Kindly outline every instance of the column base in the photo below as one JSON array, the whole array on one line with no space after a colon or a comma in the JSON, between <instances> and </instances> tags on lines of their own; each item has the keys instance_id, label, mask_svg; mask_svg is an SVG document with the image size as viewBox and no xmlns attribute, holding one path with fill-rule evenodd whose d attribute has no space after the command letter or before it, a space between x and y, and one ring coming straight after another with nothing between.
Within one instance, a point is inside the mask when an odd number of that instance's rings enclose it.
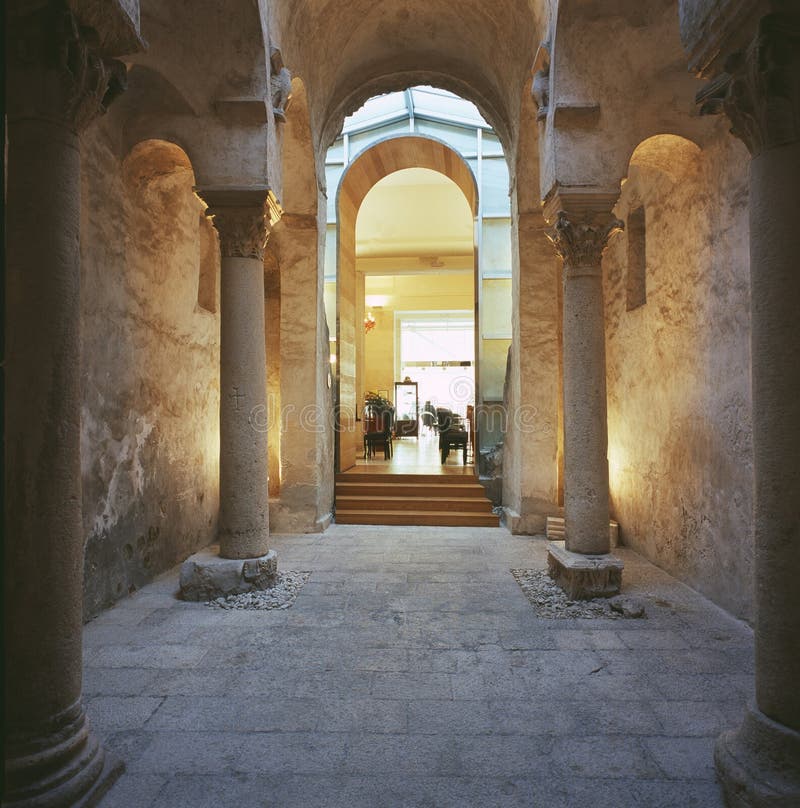
<instances>
[{"instance_id":1,"label":"column base","mask_svg":"<svg viewBox=\"0 0 800 808\"><path fill-rule=\"evenodd\" d=\"M22 739L6 738L5 782L2 804L8 808L56 808L60 806L73 806L77 808L95 808L125 770L124 762L114 755L109 754L90 731L82 705L78 703L61 715L53 719L48 735Z\"/></svg>"},{"instance_id":2,"label":"column base","mask_svg":"<svg viewBox=\"0 0 800 808\"><path fill-rule=\"evenodd\" d=\"M591 555L575 553L565 549L564 542L548 542L548 574L572 600L587 600L600 597L608 598L620 593L622 573L624 566L622 560L610 554Z\"/></svg>"},{"instance_id":3,"label":"column base","mask_svg":"<svg viewBox=\"0 0 800 808\"><path fill-rule=\"evenodd\" d=\"M748 706L743 723L739 728L725 732L717 739L714 756L716 768L728 808L794 808L800 804L800 733L772 720L752 706Z\"/></svg>"},{"instance_id":4,"label":"column base","mask_svg":"<svg viewBox=\"0 0 800 808\"><path fill-rule=\"evenodd\" d=\"M212 546L207 550L194 554L182 564L180 574L180 597L188 601L206 601L255 590L268 588L274 584L277 574L277 555L273 549L261 557L246 559L228 559L218 556L218 546Z\"/></svg>"}]
</instances>

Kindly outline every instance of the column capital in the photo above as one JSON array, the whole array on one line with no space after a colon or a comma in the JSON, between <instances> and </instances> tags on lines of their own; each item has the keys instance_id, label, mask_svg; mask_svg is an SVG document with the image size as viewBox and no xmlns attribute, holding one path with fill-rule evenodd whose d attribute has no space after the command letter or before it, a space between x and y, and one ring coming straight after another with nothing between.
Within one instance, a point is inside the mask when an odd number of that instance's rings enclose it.
<instances>
[{"instance_id":1,"label":"column capital","mask_svg":"<svg viewBox=\"0 0 800 808\"><path fill-rule=\"evenodd\" d=\"M745 49L732 54L725 62L725 73L717 84L724 92L722 107L732 123L732 134L741 139L754 156L768 149L800 141L800 12L779 12L766 15L759 20L756 35Z\"/></svg>"},{"instance_id":2,"label":"column capital","mask_svg":"<svg viewBox=\"0 0 800 808\"><path fill-rule=\"evenodd\" d=\"M560 209L555 218L555 222L546 234L563 260L566 268L593 267L599 275L602 255L612 235L624 229L624 223L610 212L589 214L579 218Z\"/></svg>"},{"instance_id":3,"label":"column capital","mask_svg":"<svg viewBox=\"0 0 800 808\"><path fill-rule=\"evenodd\" d=\"M207 206L206 215L212 218L219 235L222 258L235 257L254 258L263 261L264 250L273 218L272 214L273 204L270 199L271 192L268 185L246 187L224 186L214 186L196 187L195 192Z\"/></svg>"},{"instance_id":4,"label":"column capital","mask_svg":"<svg viewBox=\"0 0 800 808\"><path fill-rule=\"evenodd\" d=\"M79 134L97 117L105 113L113 100L124 91L127 85L127 75L124 63L102 55L99 34L93 29L82 25L67 5L56 2L43 4L33 11L9 13L8 25L9 29L8 41L11 45L8 56L9 85L8 113L11 120L38 119L61 123Z\"/></svg>"}]
</instances>

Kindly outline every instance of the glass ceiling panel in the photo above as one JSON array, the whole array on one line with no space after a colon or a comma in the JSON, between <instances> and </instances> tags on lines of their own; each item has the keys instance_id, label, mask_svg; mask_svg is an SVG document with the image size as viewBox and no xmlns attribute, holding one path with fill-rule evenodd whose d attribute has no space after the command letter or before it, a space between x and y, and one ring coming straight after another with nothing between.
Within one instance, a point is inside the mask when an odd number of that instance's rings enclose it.
<instances>
[{"instance_id":1,"label":"glass ceiling panel","mask_svg":"<svg viewBox=\"0 0 800 808\"><path fill-rule=\"evenodd\" d=\"M478 127L488 126L475 105L449 92L429 87L416 87L411 89L415 115L453 121Z\"/></svg>"},{"instance_id":2,"label":"glass ceiling panel","mask_svg":"<svg viewBox=\"0 0 800 808\"><path fill-rule=\"evenodd\" d=\"M356 112L345 119L343 129L344 133L379 124L384 121L396 117L407 116L408 112L405 92L395 92L374 97L370 99Z\"/></svg>"},{"instance_id":3,"label":"glass ceiling panel","mask_svg":"<svg viewBox=\"0 0 800 808\"><path fill-rule=\"evenodd\" d=\"M475 105L445 90L425 86L412 88L408 91L388 93L368 100L361 108L345 119L343 129L344 134L379 124L400 116L408 117L412 114L465 126L489 128L487 122L482 118Z\"/></svg>"}]
</instances>

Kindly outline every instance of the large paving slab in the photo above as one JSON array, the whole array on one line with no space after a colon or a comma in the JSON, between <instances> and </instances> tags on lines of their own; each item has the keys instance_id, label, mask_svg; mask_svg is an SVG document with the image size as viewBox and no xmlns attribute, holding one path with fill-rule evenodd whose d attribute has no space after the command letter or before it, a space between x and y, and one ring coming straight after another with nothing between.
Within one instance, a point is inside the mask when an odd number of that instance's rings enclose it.
<instances>
[{"instance_id":1,"label":"large paving slab","mask_svg":"<svg viewBox=\"0 0 800 808\"><path fill-rule=\"evenodd\" d=\"M493 806L722 808L711 761L715 735L738 722L753 688L753 632L699 595L623 547L625 592L646 599L646 619L544 619L537 616L508 570L546 567L546 542L541 538L512 536L502 528L332 526L324 535L273 536L281 568L313 572L292 608L280 611L226 611L177 600L178 568L85 625L85 696L94 730L127 762L127 770L103 802L104 808L235 806L239 808L489 808Z\"/></svg>"}]
</instances>

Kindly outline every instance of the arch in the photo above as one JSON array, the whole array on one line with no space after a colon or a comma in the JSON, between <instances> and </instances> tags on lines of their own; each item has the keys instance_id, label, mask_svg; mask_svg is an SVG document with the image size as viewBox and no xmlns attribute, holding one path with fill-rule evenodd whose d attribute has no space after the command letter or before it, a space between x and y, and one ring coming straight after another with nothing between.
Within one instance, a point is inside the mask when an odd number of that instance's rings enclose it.
<instances>
[{"instance_id":1,"label":"arch","mask_svg":"<svg viewBox=\"0 0 800 808\"><path fill-rule=\"evenodd\" d=\"M655 169L670 177L675 182L693 172L696 168L701 149L695 142L679 135L665 133L653 135L640 142L633 151L629 161L629 165L651 168Z\"/></svg>"},{"instance_id":2,"label":"arch","mask_svg":"<svg viewBox=\"0 0 800 808\"><path fill-rule=\"evenodd\" d=\"M373 95L427 83L451 91L475 103L508 150L514 140L518 125L518 99L532 62L546 12L530 0L498 0L490 5L480 0L463 0L458 4L443 0L410 0L395 8L363 0L343 4L324 0L275 0L274 9L288 63L306 79L317 150L325 150L337 135L344 117Z\"/></svg>"},{"instance_id":3,"label":"arch","mask_svg":"<svg viewBox=\"0 0 800 808\"><path fill-rule=\"evenodd\" d=\"M425 85L447 90L474 104L501 141L505 152L509 152L513 138L513 129L506 113L504 104L498 107L497 99L491 100L496 94L489 88L476 89L474 85L456 76L435 71L413 70L395 70L368 81L362 81L349 91L342 89L337 97L338 101L326 112L321 136L322 150L328 149L341 131L345 117L359 109L369 99L385 93L405 90L412 87Z\"/></svg>"},{"instance_id":4,"label":"arch","mask_svg":"<svg viewBox=\"0 0 800 808\"><path fill-rule=\"evenodd\" d=\"M130 149L123 162L123 175L127 183L133 187L140 187L147 184L154 178L180 171L186 171L194 173L191 160L185 149L174 141L157 138L148 138L139 141Z\"/></svg>"},{"instance_id":5,"label":"arch","mask_svg":"<svg viewBox=\"0 0 800 808\"><path fill-rule=\"evenodd\" d=\"M352 161L342 177L337 195L337 311L336 334L337 356L337 471L343 471L354 465L358 450L357 417L359 378L357 346L363 334L357 327L362 317L363 295L358 293L355 256L356 222L360 207L371 188L383 178L398 171L411 168L424 168L438 172L455 183L464 195L474 218L478 211L478 190L476 180L469 166L459 153L442 141L427 136L406 135L391 137L368 146Z\"/></svg>"},{"instance_id":6,"label":"arch","mask_svg":"<svg viewBox=\"0 0 800 808\"><path fill-rule=\"evenodd\" d=\"M181 149L195 166L195 150L191 144L192 132L196 128L197 113L181 91L157 69L135 63L128 71L128 89L111 109L110 113L120 121L122 132L122 147L129 155L141 142L156 141L173 143Z\"/></svg>"},{"instance_id":7,"label":"arch","mask_svg":"<svg viewBox=\"0 0 800 808\"><path fill-rule=\"evenodd\" d=\"M341 179L337 199L337 210L344 204L357 211L370 189L383 178L397 171L409 168L425 168L436 171L451 179L460 189L466 198L474 216L478 210L478 192L476 179L466 161L458 152L441 140L422 135L393 136L369 145L353 159Z\"/></svg>"}]
</instances>

